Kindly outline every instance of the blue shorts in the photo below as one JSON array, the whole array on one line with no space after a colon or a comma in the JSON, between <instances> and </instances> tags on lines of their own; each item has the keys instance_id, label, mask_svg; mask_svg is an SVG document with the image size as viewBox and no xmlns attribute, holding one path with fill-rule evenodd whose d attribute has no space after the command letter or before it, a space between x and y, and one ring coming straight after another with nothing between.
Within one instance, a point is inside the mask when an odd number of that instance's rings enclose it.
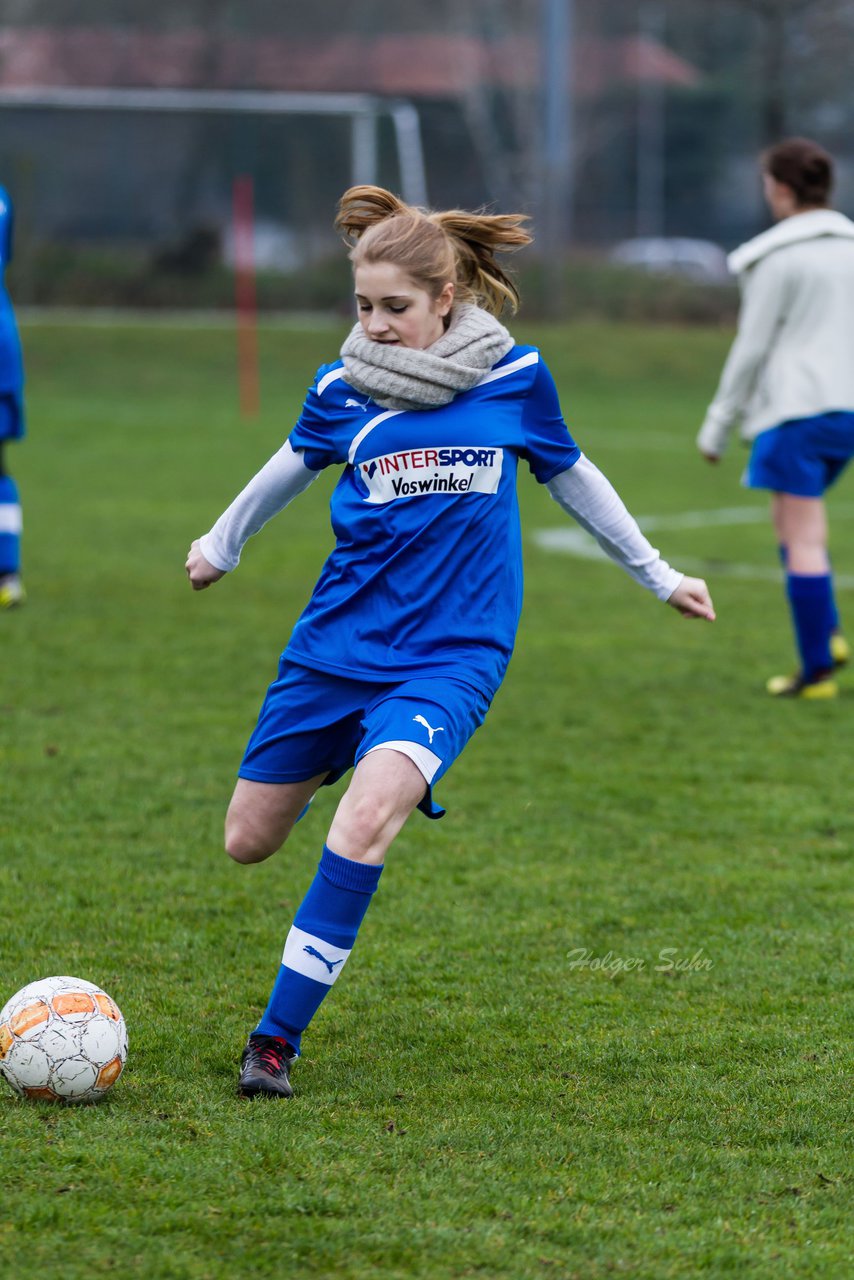
<instances>
[{"instance_id":1,"label":"blue shorts","mask_svg":"<svg viewBox=\"0 0 854 1280\"><path fill-rule=\"evenodd\" d=\"M431 788L447 770L484 719L490 702L482 692L453 677L409 679L398 684L380 683L345 678L299 665L283 655L276 680L270 686L239 770L240 778L275 784L303 781L326 772L325 786L335 782L369 752L380 747L397 750L412 759L428 783L425 796L418 807L429 817L441 817L444 811L432 802Z\"/></svg>"},{"instance_id":2,"label":"blue shorts","mask_svg":"<svg viewBox=\"0 0 854 1280\"><path fill-rule=\"evenodd\" d=\"M22 399L18 394L10 392L8 393L0 393L0 442L10 439L21 439L25 433L25 424Z\"/></svg>"},{"instance_id":3,"label":"blue shorts","mask_svg":"<svg viewBox=\"0 0 854 1280\"><path fill-rule=\"evenodd\" d=\"M834 411L812 417L789 421L761 433L753 442L751 453L743 479L743 485L803 497L821 497L843 471L854 454L854 411Z\"/></svg>"}]
</instances>

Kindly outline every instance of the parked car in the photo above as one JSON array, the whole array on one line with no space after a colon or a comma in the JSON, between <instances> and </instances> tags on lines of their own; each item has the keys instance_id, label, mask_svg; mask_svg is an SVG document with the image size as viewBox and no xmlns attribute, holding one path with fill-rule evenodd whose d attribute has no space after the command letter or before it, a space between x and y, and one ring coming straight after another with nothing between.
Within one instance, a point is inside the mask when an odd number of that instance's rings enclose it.
<instances>
[{"instance_id":1,"label":"parked car","mask_svg":"<svg viewBox=\"0 0 854 1280\"><path fill-rule=\"evenodd\" d=\"M673 274L708 283L725 283L733 279L728 269L725 251L715 243L706 240L678 237L639 237L622 241L613 248L609 255L611 261L654 273Z\"/></svg>"}]
</instances>

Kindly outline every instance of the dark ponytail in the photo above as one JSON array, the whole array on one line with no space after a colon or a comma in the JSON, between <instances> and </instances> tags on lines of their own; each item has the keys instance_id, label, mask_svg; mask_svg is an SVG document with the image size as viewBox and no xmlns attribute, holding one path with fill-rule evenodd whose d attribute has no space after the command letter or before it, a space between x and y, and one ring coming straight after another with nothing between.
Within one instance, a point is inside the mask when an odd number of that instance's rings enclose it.
<instances>
[{"instance_id":1,"label":"dark ponytail","mask_svg":"<svg viewBox=\"0 0 854 1280\"><path fill-rule=\"evenodd\" d=\"M762 156L762 168L772 177L792 190L799 207L823 207L827 205L834 180L834 165L831 155L816 143L806 138L795 137L786 140L766 150Z\"/></svg>"}]
</instances>

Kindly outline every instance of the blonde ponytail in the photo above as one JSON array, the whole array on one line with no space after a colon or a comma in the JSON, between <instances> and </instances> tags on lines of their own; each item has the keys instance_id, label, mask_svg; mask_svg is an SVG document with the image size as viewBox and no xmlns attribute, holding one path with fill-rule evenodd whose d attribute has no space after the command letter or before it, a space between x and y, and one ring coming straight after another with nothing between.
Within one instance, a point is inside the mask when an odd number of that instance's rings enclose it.
<instances>
[{"instance_id":1,"label":"blonde ponytail","mask_svg":"<svg viewBox=\"0 0 854 1280\"><path fill-rule=\"evenodd\" d=\"M458 286L469 293L484 309L498 316L507 305L513 313L517 310L520 300L517 286L496 261L495 255L500 252L512 252L529 244L533 238L522 228L528 217L520 214L502 215L475 214L460 210L431 214L431 219L441 226L457 248Z\"/></svg>"},{"instance_id":2,"label":"blonde ponytail","mask_svg":"<svg viewBox=\"0 0 854 1280\"><path fill-rule=\"evenodd\" d=\"M514 312L520 303L517 287L495 259L497 253L515 251L531 242L531 237L523 228L526 215L487 215L458 210L430 212L405 204L390 192L374 186L351 187L340 199L335 226L351 247L350 257L355 267L363 263L389 262L401 267L414 282L437 298L447 281L454 281L458 300L472 302L498 317L507 306Z\"/></svg>"},{"instance_id":3,"label":"blonde ponytail","mask_svg":"<svg viewBox=\"0 0 854 1280\"><path fill-rule=\"evenodd\" d=\"M372 185L360 185L349 188L340 199L334 225L336 230L341 234L347 243L355 244L368 229L387 219L407 212L410 208L387 190Z\"/></svg>"}]
</instances>

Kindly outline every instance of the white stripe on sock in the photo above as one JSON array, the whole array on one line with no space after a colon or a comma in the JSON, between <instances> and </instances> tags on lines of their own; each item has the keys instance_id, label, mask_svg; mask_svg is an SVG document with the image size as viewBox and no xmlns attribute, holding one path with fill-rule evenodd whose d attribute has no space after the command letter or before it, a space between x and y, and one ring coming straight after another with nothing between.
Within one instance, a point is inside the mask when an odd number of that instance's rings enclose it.
<instances>
[{"instance_id":1,"label":"white stripe on sock","mask_svg":"<svg viewBox=\"0 0 854 1280\"><path fill-rule=\"evenodd\" d=\"M22 510L20 505L12 503L0 503L0 533L7 533L15 535L20 535L22 531Z\"/></svg>"},{"instance_id":2,"label":"white stripe on sock","mask_svg":"<svg viewBox=\"0 0 854 1280\"><path fill-rule=\"evenodd\" d=\"M351 951L337 947L292 925L285 946L281 964L292 970L314 980L331 986L335 981Z\"/></svg>"}]
</instances>

